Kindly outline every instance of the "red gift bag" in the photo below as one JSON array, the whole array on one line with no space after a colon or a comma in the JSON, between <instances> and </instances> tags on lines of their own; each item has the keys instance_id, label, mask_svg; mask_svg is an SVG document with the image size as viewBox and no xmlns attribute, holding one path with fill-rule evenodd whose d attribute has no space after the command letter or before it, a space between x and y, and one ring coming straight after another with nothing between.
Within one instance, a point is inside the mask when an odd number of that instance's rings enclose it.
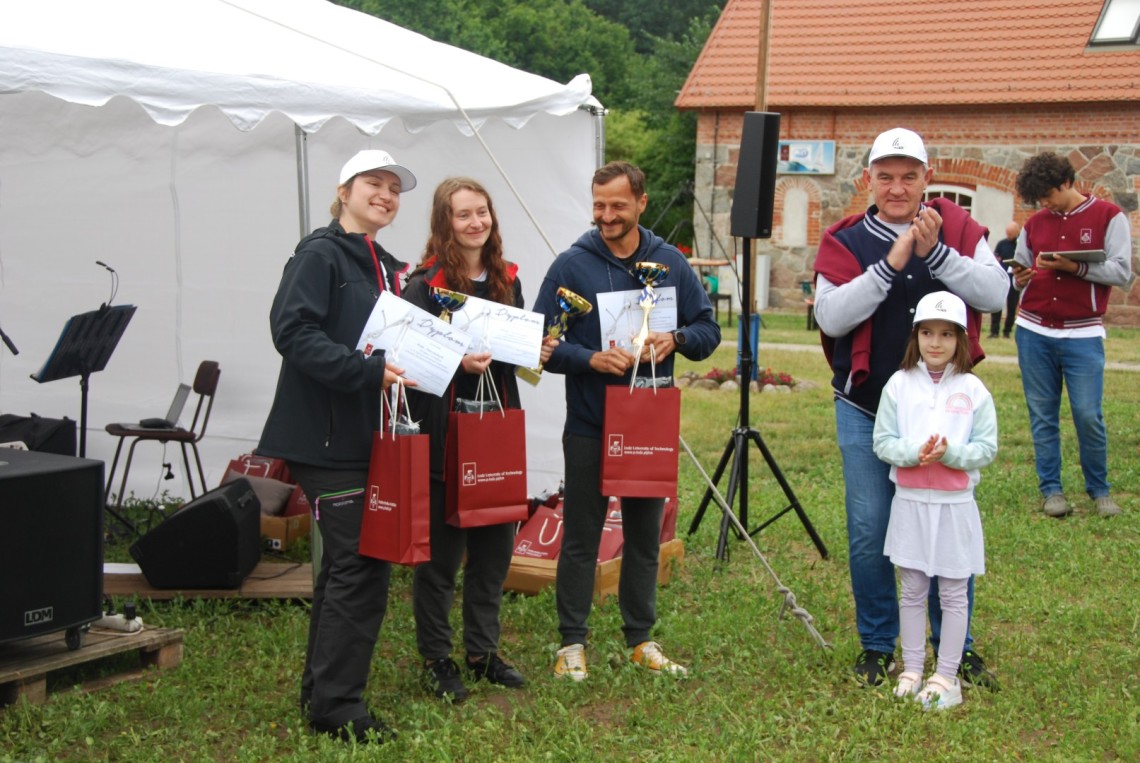
<instances>
[{"instance_id":1,"label":"red gift bag","mask_svg":"<svg viewBox=\"0 0 1140 763\"><path fill-rule=\"evenodd\" d=\"M620 497L674 497L677 493L677 480L680 427L680 390L676 388L636 388L631 390L621 385L606 386L601 475L601 491L604 495Z\"/></svg>"},{"instance_id":2,"label":"red gift bag","mask_svg":"<svg viewBox=\"0 0 1140 763\"><path fill-rule=\"evenodd\" d=\"M272 479L291 484L292 480L285 461L280 459L249 454L244 454L231 460L227 468L227 472L232 471L242 475L259 477Z\"/></svg>"},{"instance_id":3,"label":"red gift bag","mask_svg":"<svg viewBox=\"0 0 1140 763\"><path fill-rule=\"evenodd\" d=\"M513 555L536 559L556 560L560 553L563 527L562 507L560 503L557 507L540 506L532 517L523 524L516 536Z\"/></svg>"},{"instance_id":4,"label":"red gift bag","mask_svg":"<svg viewBox=\"0 0 1140 763\"><path fill-rule=\"evenodd\" d=\"M416 565L430 560L430 460L428 435L402 435L385 432L374 432L368 480L365 496L359 547L359 554L403 565Z\"/></svg>"},{"instance_id":5,"label":"red gift bag","mask_svg":"<svg viewBox=\"0 0 1140 763\"><path fill-rule=\"evenodd\" d=\"M621 556L624 540L621 505L618 501L612 500L609 504L599 546L597 560L599 564Z\"/></svg>"},{"instance_id":6,"label":"red gift bag","mask_svg":"<svg viewBox=\"0 0 1140 763\"><path fill-rule=\"evenodd\" d=\"M529 514L526 478L525 415L521 408L481 413L450 413L445 451L446 519L449 524L464 528L525 521Z\"/></svg>"}]
</instances>

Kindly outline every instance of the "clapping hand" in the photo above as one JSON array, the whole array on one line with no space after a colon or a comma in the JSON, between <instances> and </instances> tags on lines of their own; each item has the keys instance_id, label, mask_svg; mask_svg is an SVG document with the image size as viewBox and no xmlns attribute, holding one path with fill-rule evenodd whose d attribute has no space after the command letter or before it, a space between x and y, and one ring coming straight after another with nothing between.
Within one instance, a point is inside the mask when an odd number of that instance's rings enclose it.
<instances>
[{"instance_id":1,"label":"clapping hand","mask_svg":"<svg viewBox=\"0 0 1140 763\"><path fill-rule=\"evenodd\" d=\"M919 453L919 463L924 466L941 460L946 452L948 445L947 438L936 433L931 435L929 439L920 446Z\"/></svg>"}]
</instances>

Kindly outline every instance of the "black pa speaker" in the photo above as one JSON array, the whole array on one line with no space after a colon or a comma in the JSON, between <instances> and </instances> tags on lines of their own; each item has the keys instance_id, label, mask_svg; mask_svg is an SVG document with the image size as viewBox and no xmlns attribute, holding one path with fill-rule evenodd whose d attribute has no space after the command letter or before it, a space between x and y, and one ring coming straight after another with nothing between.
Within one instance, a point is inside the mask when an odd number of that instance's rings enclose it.
<instances>
[{"instance_id":1,"label":"black pa speaker","mask_svg":"<svg viewBox=\"0 0 1140 763\"><path fill-rule=\"evenodd\" d=\"M730 219L731 236L745 238L770 238L772 233L773 215L779 133L780 114L765 112L745 112Z\"/></svg>"},{"instance_id":2,"label":"black pa speaker","mask_svg":"<svg viewBox=\"0 0 1140 763\"><path fill-rule=\"evenodd\" d=\"M149 584L157 589L236 589L260 560L260 504L249 481L241 478L210 491L182 507L131 546L130 553L140 567Z\"/></svg>"},{"instance_id":3,"label":"black pa speaker","mask_svg":"<svg viewBox=\"0 0 1140 763\"><path fill-rule=\"evenodd\" d=\"M2 448L0 452L0 586L0 643L63 630L72 630L99 619L102 615L103 531L103 462L48 453Z\"/></svg>"}]
</instances>

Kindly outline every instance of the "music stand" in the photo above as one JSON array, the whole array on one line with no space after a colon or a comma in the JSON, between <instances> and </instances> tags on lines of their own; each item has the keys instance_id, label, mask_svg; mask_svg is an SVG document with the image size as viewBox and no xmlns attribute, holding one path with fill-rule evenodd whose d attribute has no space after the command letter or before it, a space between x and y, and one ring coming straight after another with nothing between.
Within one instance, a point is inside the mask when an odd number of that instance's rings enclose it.
<instances>
[{"instance_id":1,"label":"music stand","mask_svg":"<svg viewBox=\"0 0 1140 763\"><path fill-rule=\"evenodd\" d=\"M135 305L123 305L111 307L104 305L97 310L72 316L65 324L55 346L43 366L30 377L40 383L76 376L80 376L81 396L79 457L86 457L87 404L90 373L103 371L136 309Z\"/></svg>"}]
</instances>

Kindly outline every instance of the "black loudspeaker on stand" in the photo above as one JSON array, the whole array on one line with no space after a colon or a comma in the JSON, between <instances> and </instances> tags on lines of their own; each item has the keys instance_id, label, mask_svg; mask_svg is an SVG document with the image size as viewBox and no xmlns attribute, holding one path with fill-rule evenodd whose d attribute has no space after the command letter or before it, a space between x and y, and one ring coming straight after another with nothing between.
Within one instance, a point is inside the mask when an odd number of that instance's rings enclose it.
<instances>
[{"instance_id":1,"label":"black loudspeaker on stand","mask_svg":"<svg viewBox=\"0 0 1140 763\"><path fill-rule=\"evenodd\" d=\"M260 504L249 481L241 478L208 492L182 507L131 546L130 553L140 567L148 583L156 589L235 589L249 574L260 560Z\"/></svg>"},{"instance_id":2,"label":"black loudspeaker on stand","mask_svg":"<svg viewBox=\"0 0 1140 763\"><path fill-rule=\"evenodd\" d=\"M689 535L697 531L714 491L731 459L730 481L724 499L730 508L739 497L739 525L748 529L748 444L756 446L790 503L770 518L749 531L749 535L755 535L791 510L796 513L822 558L828 558L828 551L758 431L750 426L749 394L755 361L750 337L753 302L753 283L751 239L771 237L772 227L780 117L778 113L746 112L730 219L732 236L743 238L743 282L740 331L740 406L737 423L689 529ZM716 552L717 558L723 560L726 556L730 520L725 516L721 523Z\"/></svg>"}]
</instances>

